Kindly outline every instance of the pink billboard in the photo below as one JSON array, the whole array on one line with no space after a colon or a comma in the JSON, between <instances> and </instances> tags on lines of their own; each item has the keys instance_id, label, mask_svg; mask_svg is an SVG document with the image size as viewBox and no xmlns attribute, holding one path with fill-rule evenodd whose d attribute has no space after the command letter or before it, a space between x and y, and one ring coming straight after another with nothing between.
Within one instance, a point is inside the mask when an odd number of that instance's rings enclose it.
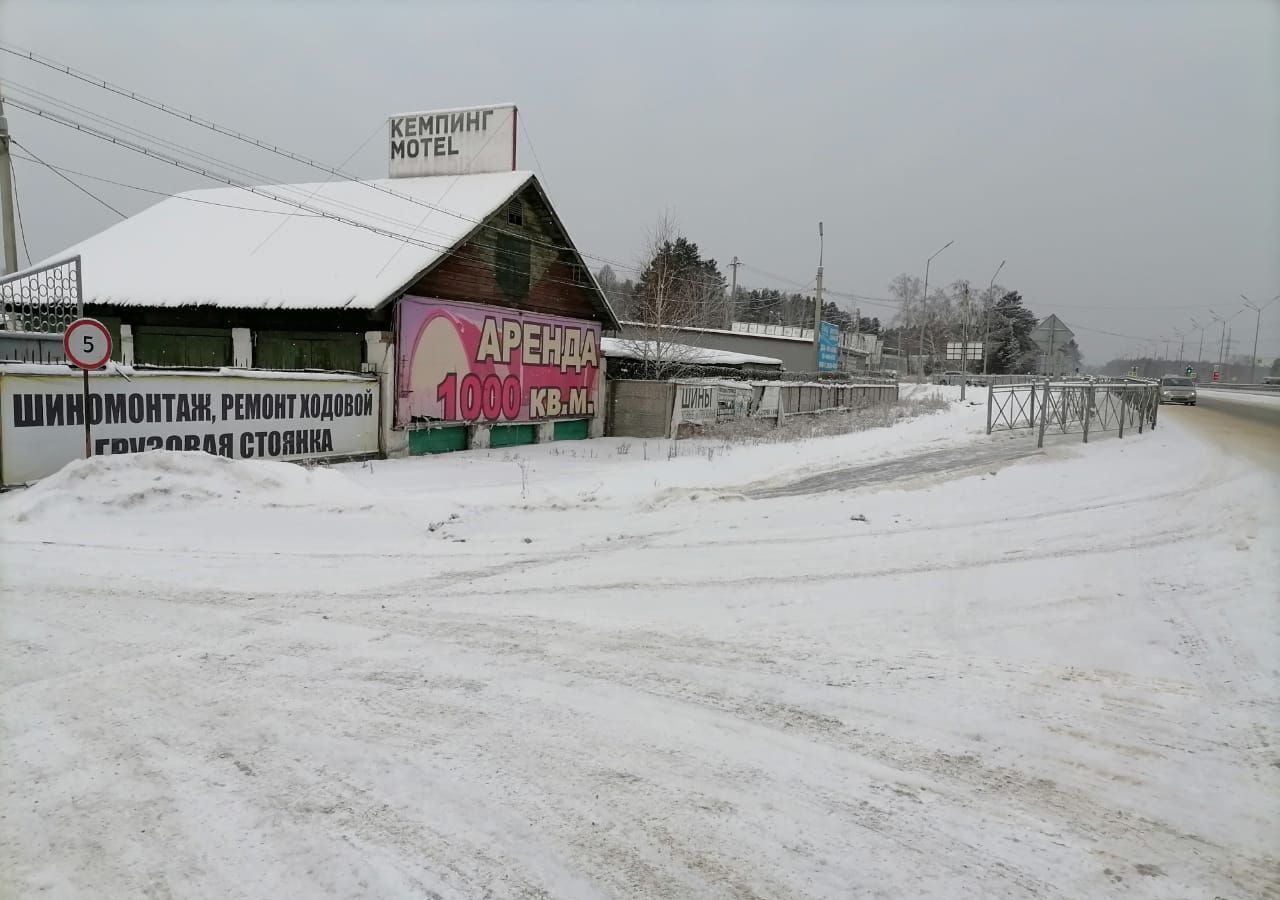
<instances>
[{"instance_id":1,"label":"pink billboard","mask_svg":"<svg viewBox=\"0 0 1280 900\"><path fill-rule=\"evenodd\" d=\"M397 421L401 425L417 421L482 422L521 422L595 415L600 357L600 327L597 323L488 306L432 299L405 297L399 302L399 381Z\"/></svg>"}]
</instances>

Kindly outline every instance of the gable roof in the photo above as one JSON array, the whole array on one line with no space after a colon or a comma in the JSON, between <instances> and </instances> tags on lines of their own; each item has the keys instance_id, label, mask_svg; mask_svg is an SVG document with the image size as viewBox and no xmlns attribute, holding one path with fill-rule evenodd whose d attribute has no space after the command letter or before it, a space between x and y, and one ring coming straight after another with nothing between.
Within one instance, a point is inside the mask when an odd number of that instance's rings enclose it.
<instances>
[{"instance_id":1,"label":"gable roof","mask_svg":"<svg viewBox=\"0 0 1280 900\"><path fill-rule=\"evenodd\" d=\"M546 200L532 172L519 172L263 186L262 191L350 221L338 221L241 188L231 187L187 192L165 200L65 250L56 259L81 255L85 303L124 307L164 307L211 306L239 309L373 310L397 296L481 228L480 224L532 181ZM370 183L413 199L408 200L368 187ZM607 322L613 317L604 296L599 295Z\"/></svg>"}]
</instances>

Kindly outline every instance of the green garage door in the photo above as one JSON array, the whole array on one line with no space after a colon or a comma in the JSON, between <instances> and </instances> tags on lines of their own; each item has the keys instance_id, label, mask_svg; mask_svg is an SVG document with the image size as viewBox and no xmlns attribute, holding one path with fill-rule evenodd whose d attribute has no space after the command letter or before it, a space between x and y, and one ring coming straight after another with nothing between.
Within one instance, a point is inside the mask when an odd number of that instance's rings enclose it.
<instances>
[{"instance_id":1,"label":"green garage door","mask_svg":"<svg viewBox=\"0 0 1280 900\"><path fill-rule=\"evenodd\" d=\"M554 440L581 440L589 438L589 420L580 419L578 420L568 420L554 422L553 435Z\"/></svg>"},{"instance_id":2,"label":"green garage door","mask_svg":"<svg viewBox=\"0 0 1280 900\"><path fill-rule=\"evenodd\" d=\"M162 326L135 326L134 331L134 362L140 364L160 366L215 367L231 366L233 362L232 338L230 329L186 328Z\"/></svg>"},{"instance_id":3,"label":"green garage door","mask_svg":"<svg viewBox=\"0 0 1280 900\"><path fill-rule=\"evenodd\" d=\"M536 426L532 424L515 424L511 425L496 425L491 427L490 434L490 446L494 448L532 444L536 442Z\"/></svg>"},{"instance_id":4,"label":"green garage door","mask_svg":"<svg viewBox=\"0 0 1280 900\"><path fill-rule=\"evenodd\" d=\"M452 426L409 431L409 455L423 455L465 450L467 445L467 425Z\"/></svg>"},{"instance_id":5,"label":"green garage door","mask_svg":"<svg viewBox=\"0 0 1280 900\"><path fill-rule=\"evenodd\" d=\"M279 332L263 331L254 333L254 365L259 368L287 370L314 369L359 372L363 361L363 341L361 335L356 333L294 332Z\"/></svg>"}]
</instances>

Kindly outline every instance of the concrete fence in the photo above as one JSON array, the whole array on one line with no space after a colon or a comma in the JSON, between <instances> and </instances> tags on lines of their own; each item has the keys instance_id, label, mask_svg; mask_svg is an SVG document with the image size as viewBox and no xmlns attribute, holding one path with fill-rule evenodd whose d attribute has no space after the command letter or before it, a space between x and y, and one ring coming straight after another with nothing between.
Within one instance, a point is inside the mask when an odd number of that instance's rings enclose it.
<instances>
[{"instance_id":1,"label":"concrete fence","mask_svg":"<svg viewBox=\"0 0 1280 900\"><path fill-rule=\"evenodd\" d=\"M898 383L845 384L784 382L780 381L751 382L704 379L667 381L611 380L608 384L608 415L605 432L616 436L681 438L696 435L705 427L751 418L767 419L782 425L789 416L812 415L896 402L899 396Z\"/></svg>"}]
</instances>

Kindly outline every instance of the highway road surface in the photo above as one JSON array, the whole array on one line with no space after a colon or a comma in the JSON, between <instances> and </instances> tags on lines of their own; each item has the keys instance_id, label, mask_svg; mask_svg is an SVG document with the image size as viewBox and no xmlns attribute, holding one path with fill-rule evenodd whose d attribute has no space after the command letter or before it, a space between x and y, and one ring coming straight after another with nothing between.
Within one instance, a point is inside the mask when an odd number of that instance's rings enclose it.
<instances>
[{"instance_id":1,"label":"highway road surface","mask_svg":"<svg viewBox=\"0 0 1280 900\"><path fill-rule=\"evenodd\" d=\"M1273 468L1280 469L1280 394L1217 390L1202 387L1198 392L1197 406L1192 408L1167 405L1162 407L1159 415L1192 425L1204 436L1219 444L1228 452L1249 456Z\"/></svg>"}]
</instances>

